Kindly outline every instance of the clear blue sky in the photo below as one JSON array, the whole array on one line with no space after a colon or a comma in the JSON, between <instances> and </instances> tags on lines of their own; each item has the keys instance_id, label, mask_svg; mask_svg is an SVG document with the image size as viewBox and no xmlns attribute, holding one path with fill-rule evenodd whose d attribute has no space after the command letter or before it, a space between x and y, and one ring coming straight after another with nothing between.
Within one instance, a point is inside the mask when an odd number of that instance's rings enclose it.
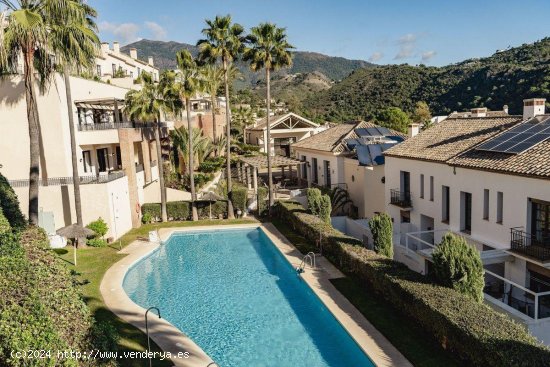
<instances>
[{"instance_id":1,"label":"clear blue sky","mask_svg":"<svg viewBox=\"0 0 550 367\"><path fill-rule=\"evenodd\" d=\"M325 54L372 61L380 64L395 63L442 65L461 61L467 58L489 56L497 50L532 42L550 35L550 0L464 0L458 1L436 0L260 0L253 1L237 0L159 0L155 1L133 0L88 0L99 12L98 22L102 40L107 41L117 40L124 44L143 38L194 43L200 38L205 19L218 15L230 14L247 29L266 20L287 28L290 42L299 50L320 52Z\"/></svg>"}]
</instances>

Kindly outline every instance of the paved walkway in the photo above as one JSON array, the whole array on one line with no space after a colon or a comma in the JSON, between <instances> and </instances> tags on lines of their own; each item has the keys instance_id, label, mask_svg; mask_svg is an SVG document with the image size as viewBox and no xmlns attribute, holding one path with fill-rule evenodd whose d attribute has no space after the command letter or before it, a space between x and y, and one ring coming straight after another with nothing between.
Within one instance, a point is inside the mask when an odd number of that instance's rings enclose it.
<instances>
[{"instance_id":1,"label":"paved walkway","mask_svg":"<svg viewBox=\"0 0 550 367\"><path fill-rule=\"evenodd\" d=\"M365 318L332 284L329 279L343 277L342 273L323 257L317 255L316 259L317 265L315 269L307 267L302 276L304 280L312 289L336 318L347 330L357 343L369 356L378 367L394 366L407 367L412 365L389 341L368 322ZM122 283L125 274L129 267L156 249L160 245L139 241L135 241L120 252L128 255L110 268L106 273L102 281L100 289L106 305L118 316L145 332L144 317L145 310L131 301L122 288ZM165 352L174 354L188 352L187 358L173 358L174 366L189 367L205 367L213 361L204 351L182 332L163 319L159 319L152 315L149 319L149 329L151 337ZM165 240L175 232L205 229L214 230L232 228L248 228L261 227L276 246L291 264L296 268L301 262L302 256L284 236L270 223L255 224L203 226L180 228L166 228L159 231L161 239Z\"/></svg>"}]
</instances>

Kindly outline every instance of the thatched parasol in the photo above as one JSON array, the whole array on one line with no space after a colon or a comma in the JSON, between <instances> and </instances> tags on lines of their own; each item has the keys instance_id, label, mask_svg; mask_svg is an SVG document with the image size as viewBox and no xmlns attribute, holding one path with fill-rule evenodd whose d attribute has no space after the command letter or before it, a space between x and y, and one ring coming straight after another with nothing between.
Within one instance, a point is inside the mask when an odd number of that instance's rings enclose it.
<instances>
[{"instance_id":1,"label":"thatched parasol","mask_svg":"<svg viewBox=\"0 0 550 367\"><path fill-rule=\"evenodd\" d=\"M94 231L90 229L77 224L72 224L62 228L56 231L57 234L64 237L78 240L78 239L82 238L86 238L86 237L95 235ZM74 265L77 266L76 253L76 241L74 241Z\"/></svg>"},{"instance_id":2,"label":"thatched parasol","mask_svg":"<svg viewBox=\"0 0 550 367\"><path fill-rule=\"evenodd\" d=\"M209 219L212 219L211 210L212 201L213 202L217 202L215 201L223 200L223 198L215 193L211 191L207 191L209 192L204 193L199 200L200 201L208 201L209 203Z\"/></svg>"}]
</instances>

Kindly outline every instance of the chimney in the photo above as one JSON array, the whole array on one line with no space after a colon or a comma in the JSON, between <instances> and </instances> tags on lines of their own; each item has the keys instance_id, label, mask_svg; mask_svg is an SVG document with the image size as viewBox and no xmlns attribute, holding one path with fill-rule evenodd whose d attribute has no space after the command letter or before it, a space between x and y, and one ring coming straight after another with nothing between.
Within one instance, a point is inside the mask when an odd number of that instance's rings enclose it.
<instances>
[{"instance_id":1,"label":"chimney","mask_svg":"<svg viewBox=\"0 0 550 367\"><path fill-rule=\"evenodd\" d=\"M546 99L542 98L533 98L529 99L524 100L523 116L523 120L527 120L531 118L536 116L545 114L545 105Z\"/></svg>"},{"instance_id":2,"label":"chimney","mask_svg":"<svg viewBox=\"0 0 550 367\"><path fill-rule=\"evenodd\" d=\"M153 57L149 56L148 59L148 63L150 66L154 66L154 62Z\"/></svg>"},{"instance_id":3,"label":"chimney","mask_svg":"<svg viewBox=\"0 0 550 367\"><path fill-rule=\"evenodd\" d=\"M413 123L408 126L408 135L409 137L413 137L417 135L418 135L420 128L420 124Z\"/></svg>"},{"instance_id":4,"label":"chimney","mask_svg":"<svg viewBox=\"0 0 550 367\"><path fill-rule=\"evenodd\" d=\"M503 112L507 114L510 112L508 112L509 110L508 105L504 105L503 108Z\"/></svg>"},{"instance_id":5,"label":"chimney","mask_svg":"<svg viewBox=\"0 0 550 367\"><path fill-rule=\"evenodd\" d=\"M483 107L484 108L472 108L471 111L471 117L486 117L487 115L487 108Z\"/></svg>"},{"instance_id":6,"label":"chimney","mask_svg":"<svg viewBox=\"0 0 550 367\"><path fill-rule=\"evenodd\" d=\"M109 43L105 42L101 43L101 49L102 53L105 53L109 51Z\"/></svg>"},{"instance_id":7,"label":"chimney","mask_svg":"<svg viewBox=\"0 0 550 367\"><path fill-rule=\"evenodd\" d=\"M119 42L115 41L114 43L113 41L113 51L116 53L120 53L120 46Z\"/></svg>"},{"instance_id":8,"label":"chimney","mask_svg":"<svg viewBox=\"0 0 550 367\"><path fill-rule=\"evenodd\" d=\"M137 49L135 48L131 48L130 51L130 57L135 60L137 60Z\"/></svg>"}]
</instances>

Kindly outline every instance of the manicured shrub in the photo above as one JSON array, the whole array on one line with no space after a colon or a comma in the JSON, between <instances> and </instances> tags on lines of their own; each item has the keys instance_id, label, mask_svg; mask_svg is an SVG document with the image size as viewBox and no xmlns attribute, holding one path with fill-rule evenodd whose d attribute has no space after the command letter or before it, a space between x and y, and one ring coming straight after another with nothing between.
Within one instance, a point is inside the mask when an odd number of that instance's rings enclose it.
<instances>
[{"instance_id":1,"label":"manicured shrub","mask_svg":"<svg viewBox=\"0 0 550 367\"><path fill-rule=\"evenodd\" d=\"M147 215L149 215L156 221L160 220L161 216L161 204L159 203L146 203L141 206L142 214L143 215L149 214Z\"/></svg>"},{"instance_id":2,"label":"manicured shrub","mask_svg":"<svg viewBox=\"0 0 550 367\"><path fill-rule=\"evenodd\" d=\"M390 258L393 258L393 230L392 226L391 217L385 213L381 213L374 216L369 222L369 226L372 234L374 245L374 251L377 253Z\"/></svg>"},{"instance_id":3,"label":"manicured shrub","mask_svg":"<svg viewBox=\"0 0 550 367\"><path fill-rule=\"evenodd\" d=\"M247 208L248 196L248 192L247 188L241 186L237 186L235 185L232 189L232 202L235 210L240 210L244 213Z\"/></svg>"},{"instance_id":4,"label":"manicured shrub","mask_svg":"<svg viewBox=\"0 0 550 367\"><path fill-rule=\"evenodd\" d=\"M188 220L190 213L190 207L189 202L179 201L175 202L167 202L167 214L169 218L172 218L172 220Z\"/></svg>"},{"instance_id":5,"label":"manicured shrub","mask_svg":"<svg viewBox=\"0 0 550 367\"><path fill-rule=\"evenodd\" d=\"M90 238L86 240L86 244L91 247L106 247L107 245L107 241L102 238L97 237L95 238Z\"/></svg>"},{"instance_id":6,"label":"manicured shrub","mask_svg":"<svg viewBox=\"0 0 550 367\"><path fill-rule=\"evenodd\" d=\"M289 202L277 202L276 211L280 218L291 225L295 230L312 242L318 240L318 231L322 231L323 255L345 273L357 279L369 287L368 292L374 292L406 317L410 317L414 321L445 348L449 350L467 366L516 366L520 367L547 366L550 359L550 350L541 344L520 325L507 316L452 289L432 283L426 277L411 270L403 264L364 248L360 241L345 235L333 228L325 225L320 219L306 212L299 203Z\"/></svg>"},{"instance_id":7,"label":"manicured shrub","mask_svg":"<svg viewBox=\"0 0 550 367\"><path fill-rule=\"evenodd\" d=\"M108 227L106 222L100 217L95 221L89 223L86 227L94 231L96 235L92 237L96 238L103 238L108 231Z\"/></svg>"},{"instance_id":8,"label":"manicured shrub","mask_svg":"<svg viewBox=\"0 0 550 367\"><path fill-rule=\"evenodd\" d=\"M463 237L455 235L451 233L447 233L436 247L433 253L433 258L434 274L437 281L444 286L455 289L459 292L468 296L478 302L483 302L484 274L483 265L478 251L467 243Z\"/></svg>"},{"instance_id":9,"label":"manicured shrub","mask_svg":"<svg viewBox=\"0 0 550 367\"><path fill-rule=\"evenodd\" d=\"M0 206L2 209L4 215L7 219L13 229L18 230L22 229L26 226L27 222L25 218L20 209L19 202L17 196L7 180L1 173L0 175Z\"/></svg>"},{"instance_id":10,"label":"manicured shrub","mask_svg":"<svg viewBox=\"0 0 550 367\"><path fill-rule=\"evenodd\" d=\"M222 218L227 216L227 201L218 201L211 204L211 214L213 219L217 219L221 214ZM197 202L198 206L198 214L200 219L209 219L210 213L210 204L207 202Z\"/></svg>"},{"instance_id":11,"label":"manicured shrub","mask_svg":"<svg viewBox=\"0 0 550 367\"><path fill-rule=\"evenodd\" d=\"M331 224L331 216L330 216L332 211L331 200L329 196L327 195L323 195L320 197L319 204L319 212L318 214L321 220L327 224Z\"/></svg>"},{"instance_id":12,"label":"manicured shrub","mask_svg":"<svg viewBox=\"0 0 550 367\"><path fill-rule=\"evenodd\" d=\"M150 213L146 212L147 213L143 214L141 219L143 224L147 224L152 223L153 219L152 215Z\"/></svg>"},{"instance_id":13,"label":"manicured shrub","mask_svg":"<svg viewBox=\"0 0 550 367\"><path fill-rule=\"evenodd\" d=\"M262 187L258 187L257 202L258 215L261 216L265 215L267 211L269 203L268 202L268 188L261 186Z\"/></svg>"},{"instance_id":14,"label":"manicured shrub","mask_svg":"<svg viewBox=\"0 0 550 367\"><path fill-rule=\"evenodd\" d=\"M4 216L1 206L0 208L0 234L8 232L12 231L11 230L11 226L9 222L5 216Z\"/></svg>"},{"instance_id":15,"label":"manicured shrub","mask_svg":"<svg viewBox=\"0 0 550 367\"><path fill-rule=\"evenodd\" d=\"M318 215L318 213L319 215L321 195L322 197L321 191L317 188L308 188L306 192L307 202L308 206L308 210L314 215Z\"/></svg>"}]
</instances>

